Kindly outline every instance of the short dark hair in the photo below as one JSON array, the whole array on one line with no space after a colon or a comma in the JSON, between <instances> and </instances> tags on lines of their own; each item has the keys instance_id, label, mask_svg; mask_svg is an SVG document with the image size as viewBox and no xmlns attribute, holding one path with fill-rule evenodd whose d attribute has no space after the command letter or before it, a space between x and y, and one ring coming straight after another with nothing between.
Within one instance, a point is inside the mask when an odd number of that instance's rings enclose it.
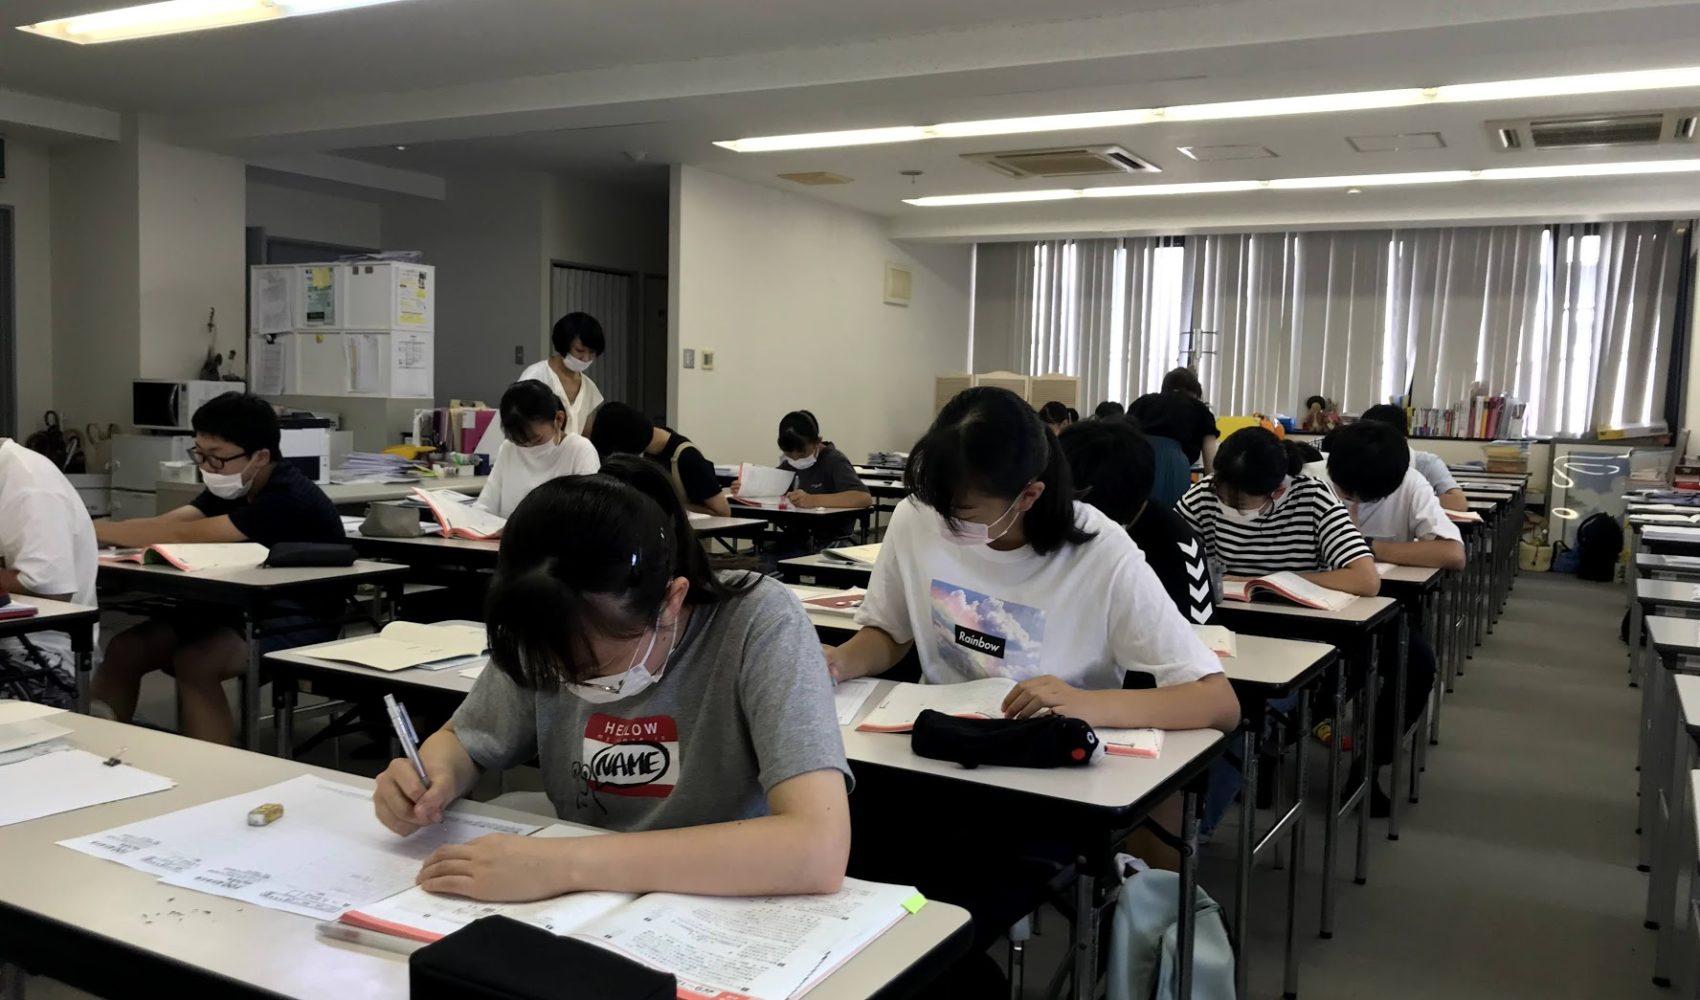
<instances>
[{"instance_id":1,"label":"short dark hair","mask_svg":"<svg viewBox=\"0 0 1700 1000\"><path fill-rule=\"evenodd\" d=\"M603 328L595 318L584 312L571 312L558 319L552 327L551 343L555 353L563 357L567 356L575 339L595 355L599 356L605 352L606 343Z\"/></svg>"},{"instance_id":2,"label":"short dark hair","mask_svg":"<svg viewBox=\"0 0 1700 1000\"><path fill-rule=\"evenodd\" d=\"M1025 514L1026 539L1039 554L1048 554L1067 544L1082 544L1095 536L1077 526L1074 511L1074 490L1068 466L1054 438L1028 403L1007 389L984 386L964 390L945 405L921 440L913 447L905 469L905 484L918 501L932 508L956 526L955 506L968 490L1013 502L1031 481L1044 482L1044 492Z\"/></svg>"},{"instance_id":3,"label":"short dark hair","mask_svg":"<svg viewBox=\"0 0 1700 1000\"><path fill-rule=\"evenodd\" d=\"M282 458L280 444L281 434L278 418L272 404L253 394L231 391L215 397L204 404L191 416L192 432L219 438L236 445L249 454L266 449L274 463Z\"/></svg>"},{"instance_id":4,"label":"short dark hair","mask_svg":"<svg viewBox=\"0 0 1700 1000\"><path fill-rule=\"evenodd\" d=\"M711 570L707 555L689 520L689 515L668 473L657 463L636 455L611 455L600 467L600 474L620 481L636 489L654 501L671 523L676 546L676 574L691 580L691 591L685 600L689 604L713 604L730 593L742 593L753 587L758 578L753 574L736 585L724 583Z\"/></svg>"},{"instance_id":5,"label":"short dark hair","mask_svg":"<svg viewBox=\"0 0 1700 1000\"><path fill-rule=\"evenodd\" d=\"M1377 404L1366 409L1360 417L1360 421L1369 421L1378 422L1397 429L1402 437L1408 435L1408 424L1406 410L1394 404Z\"/></svg>"},{"instance_id":6,"label":"short dark hair","mask_svg":"<svg viewBox=\"0 0 1700 1000\"><path fill-rule=\"evenodd\" d=\"M1316 446L1308 442L1289 439L1283 439L1283 445L1289 454L1289 468L1295 474L1303 465L1323 460L1324 456L1323 451Z\"/></svg>"},{"instance_id":7,"label":"short dark hair","mask_svg":"<svg viewBox=\"0 0 1700 1000\"><path fill-rule=\"evenodd\" d=\"M1245 427L1227 436L1218 448L1213 465L1213 482L1231 496L1266 497L1273 493L1291 472L1290 459L1281 439L1268 429L1261 427Z\"/></svg>"},{"instance_id":8,"label":"short dark hair","mask_svg":"<svg viewBox=\"0 0 1700 1000\"><path fill-rule=\"evenodd\" d=\"M1191 368L1182 366L1171 370L1165 374L1161 386L1161 392L1183 392L1197 399L1202 399L1203 395L1202 387L1195 373Z\"/></svg>"},{"instance_id":9,"label":"short dark hair","mask_svg":"<svg viewBox=\"0 0 1700 1000\"><path fill-rule=\"evenodd\" d=\"M1058 401L1052 401L1044 404L1038 411L1042 421L1048 425L1067 425L1073 422L1071 415L1073 411Z\"/></svg>"},{"instance_id":10,"label":"short dark hair","mask_svg":"<svg viewBox=\"0 0 1700 1000\"><path fill-rule=\"evenodd\" d=\"M1118 419L1125 416L1125 407L1118 401L1102 401L1094 408L1094 417L1101 420Z\"/></svg>"},{"instance_id":11,"label":"short dark hair","mask_svg":"<svg viewBox=\"0 0 1700 1000\"><path fill-rule=\"evenodd\" d=\"M596 409L589 418L590 440L604 460L611 454L641 454L649 447L655 427L648 417L634 407L618 402L606 402Z\"/></svg>"},{"instance_id":12,"label":"short dark hair","mask_svg":"<svg viewBox=\"0 0 1700 1000\"><path fill-rule=\"evenodd\" d=\"M1410 466L1410 453L1404 435L1393 427L1376 420L1360 420L1352 424L1339 428L1331 439L1328 460L1329 477L1336 486L1359 501L1372 502L1383 499L1398 489Z\"/></svg>"},{"instance_id":13,"label":"short dark hair","mask_svg":"<svg viewBox=\"0 0 1700 1000\"><path fill-rule=\"evenodd\" d=\"M694 533L680 527L685 518L675 498L668 512L650 493L613 474L566 476L545 482L527 495L504 526L497 566L486 597L485 620L492 662L518 685L531 690L552 690L589 677L593 667L589 637L635 638L656 621L673 578L683 576L690 583L685 603L700 605L721 601L729 592L708 568Z\"/></svg>"},{"instance_id":14,"label":"short dark hair","mask_svg":"<svg viewBox=\"0 0 1700 1000\"><path fill-rule=\"evenodd\" d=\"M1155 478L1156 461L1154 448L1142 433L1127 421L1089 421L1066 427L1058 437L1058 443L1068 462L1081 501L1096 507L1118 524L1126 524L1135 518L1149 498Z\"/></svg>"},{"instance_id":15,"label":"short dark hair","mask_svg":"<svg viewBox=\"0 0 1700 1000\"><path fill-rule=\"evenodd\" d=\"M552 389L539 380L529 379L512 383L504 392L499 403L499 418L504 435L508 440L518 444L527 442L531 423L550 422L566 408Z\"/></svg>"},{"instance_id":16,"label":"short dark hair","mask_svg":"<svg viewBox=\"0 0 1700 1000\"><path fill-rule=\"evenodd\" d=\"M818 421L810 411L800 410L787 413L782 419L779 425L777 443L782 452L798 451L812 446L821 440Z\"/></svg>"}]
</instances>

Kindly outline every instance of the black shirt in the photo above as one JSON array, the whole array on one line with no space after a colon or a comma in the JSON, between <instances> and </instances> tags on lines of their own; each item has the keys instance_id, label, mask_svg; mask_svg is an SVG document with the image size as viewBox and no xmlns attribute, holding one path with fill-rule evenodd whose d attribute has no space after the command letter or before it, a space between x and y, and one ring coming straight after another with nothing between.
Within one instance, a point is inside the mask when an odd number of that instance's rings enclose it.
<instances>
[{"instance_id":1,"label":"black shirt","mask_svg":"<svg viewBox=\"0 0 1700 1000\"><path fill-rule=\"evenodd\" d=\"M225 500L205 490L190 503L209 518L228 515L233 525L249 540L269 547L280 542L308 542L343 543L347 541L340 517L327 495L295 466L286 462L275 464L264 486L258 491L234 500Z\"/></svg>"},{"instance_id":2,"label":"black shirt","mask_svg":"<svg viewBox=\"0 0 1700 1000\"><path fill-rule=\"evenodd\" d=\"M1205 438L1218 436L1215 416L1207 405L1184 392L1149 393L1136 399L1129 408L1129 415L1146 435L1165 437L1179 443L1188 461L1193 464L1199 461Z\"/></svg>"},{"instance_id":3,"label":"black shirt","mask_svg":"<svg viewBox=\"0 0 1700 1000\"><path fill-rule=\"evenodd\" d=\"M690 443L689 439L669 428L663 427L669 436L667 443L658 454L647 456L665 466L676 488L680 489L686 502L700 506L724 491L716 475L713 463L694 446L682 448ZM675 455L678 460L675 470Z\"/></svg>"},{"instance_id":4,"label":"black shirt","mask_svg":"<svg viewBox=\"0 0 1700 1000\"><path fill-rule=\"evenodd\" d=\"M1148 563L1181 613L1189 622L1201 624L1209 621L1213 608L1206 550L1201 537L1175 510L1157 503L1149 503L1126 530L1142 551Z\"/></svg>"},{"instance_id":5,"label":"black shirt","mask_svg":"<svg viewBox=\"0 0 1700 1000\"><path fill-rule=\"evenodd\" d=\"M805 470L797 470L789 460L783 460L777 468L797 472L798 489L811 494L829 494L854 491L866 491L866 486L855 472L852 462L829 442L823 445L813 465Z\"/></svg>"}]
</instances>

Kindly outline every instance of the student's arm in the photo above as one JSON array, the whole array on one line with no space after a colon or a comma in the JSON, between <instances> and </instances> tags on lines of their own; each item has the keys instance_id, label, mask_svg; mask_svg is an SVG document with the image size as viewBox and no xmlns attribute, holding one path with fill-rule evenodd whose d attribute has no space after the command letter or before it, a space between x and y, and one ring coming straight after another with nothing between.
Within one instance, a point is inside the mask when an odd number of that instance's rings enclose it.
<instances>
[{"instance_id":1,"label":"student's arm","mask_svg":"<svg viewBox=\"0 0 1700 1000\"><path fill-rule=\"evenodd\" d=\"M1007 696L1004 706L1006 718L1025 718L1042 708L1049 708L1053 713L1082 720L1091 725L1115 728L1150 728L1177 730L1208 728L1230 733L1240 722L1240 705L1226 676L1221 673L1178 685L1140 690L1111 689L1096 691L1079 690L1050 675L1023 681Z\"/></svg>"},{"instance_id":2,"label":"student's arm","mask_svg":"<svg viewBox=\"0 0 1700 1000\"><path fill-rule=\"evenodd\" d=\"M868 626L862 628L846 642L837 647L822 645L832 678L836 682L883 673L897 664L913 646L913 641L899 641L883 629L875 626Z\"/></svg>"},{"instance_id":3,"label":"student's arm","mask_svg":"<svg viewBox=\"0 0 1700 1000\"><path fill-rule=\"evenodd\" d=\"M164 543L227 543L247 541L247 537L232 521L228 514L210 518L191 504L176 508L156 517L122 521L99 520L94 522L97 539L102 545L133 547Z\"/></svg>"},{"instance_id":4,"label":"student's arm","mask_svg":"<svg viewBox=\"0 0 1700 1000\"><path fill-rule=\"evenodd\" d=\"M1380 577L1374 566L1374 556L1367 556L1354 561L1343 568L1335 570L1304 572L1297 575L1319 586L1359 596L1375 596L1379 593Z\"/></svg>"},{"instance_id":5,"label":"student's arm","mask_svg":"<svg viewBox=\"0 0 1700 1000\"><path fill-rule=\"evenodd\" d=\"M1465 548L1461 542L1435 538L1419 541L1406 542L1376 541L1371 543L1375 560L1407 566L1440 568L1457 570L1465 567Z\"/></svg>"},{"instance_id":6,"label":"student's arm","mask_svg":"<svg viewBox=\"0 0 1700 1000\"><path fill-rule=\"evenodd\" d=\"M863 601L854 618L859 631L839 647L823 646L831 676L835 682L882 673L897 664L914 645L914 633L910 622L906 596L909 585L903 566L904 550L916 544L917 519L923 515L916 501L906 499L894 510L867 586Z\"/></svg>"},{"instance_id":7,"label":"student's arm","mask_svg":"<svg viewBox=\"0 0 1700 1000\"><path fill-rule=\"evenodd\" d=\"M720 484L712 462L693 447L691 451L681 455L678 460L680 477L689 501L686 506L689 511L723 517L731 516L729 501Z\"/></svg>"},{"instance_id":8,"label":"student's arm","mask_svg":"<svg viewBox=\"0 0 1700 1000\"><path fill-rule=\"evenodd\" d=\"M1219 437L1213 433L1205 436L1202 441L1201 462L1203 475L1208 475L1212 473L1214 459L1219 442Z\"/></svg>"},{"instance_id":9,"label":"student's arm","mask_svg":"<svg viewBox=\"0 0 1700 1000\"><path fill-rule=\"evenodd\" d=\"M1468 510L1468 497L1461 488L1455 488L1447 492L1438 495L1438 501L1444 509L1461 512Z\"/></svg>"},{"instance_id":10,"label":"student's arm","mask_svg":"<svg viewBox=\"0 0 1700 1000\"><path fill-rule=\"evenodd\" d=\"M731 517L729 502L724 494L717 494L699 503L690 503L685 506L689 511L721 517Z\"/></svg>"}]
</instances>

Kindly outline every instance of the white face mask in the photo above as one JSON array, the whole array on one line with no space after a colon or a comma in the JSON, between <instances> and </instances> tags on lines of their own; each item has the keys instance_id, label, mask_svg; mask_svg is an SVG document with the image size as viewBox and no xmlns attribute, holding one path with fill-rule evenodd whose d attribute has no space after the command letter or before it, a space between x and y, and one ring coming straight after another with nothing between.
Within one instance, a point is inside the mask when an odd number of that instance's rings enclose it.
<instances>
[{"instance_id":1,"label":"white face mask","mask_svg":"<svg viewBox=\"0 0 1700 1000\"><path fill-rule=\"evenodd\" d=\"M1221 508L1224 516L1233 521L1246 524L1255 523L1263 517L1263 509L1243 510L1223 504Z\"/></svg>"},{"instance_id":2,"label":"white face mask","mask_svg":"<svg viewBox=\"0 0 1700 1000\"><path fill-rule=\"evenodd\" d=\"M522 446L516 446L513 450L521 464L529 469L539 471L549 471L557 466L559 457L565 445L565 437L558 441L551 440L541 444Z\"/></svg>"},{"instance_id":3,"label":"white face mask","mask_svg":"<svg viewBox=\"0 0 1700 1000\"><path fill-rule=\"evenodd\" d=\"M795 470L801 471L809 469L815 465L818 459L818 454L812 454L804 458L786 458L785 460Z\"/></svg>"},{"instance_id":4,"label":"white face mask","mask_svg":"<svg viewBox=\"0 0 1700 1000\"><path fill-rule=\"evenodd\" d=\"M592 364L592 360L583 360L569 354L563 357L563 362L570 371L581 374L587 370Z\"/></svg>"},{"instance_id":5,"label":"white face mask","mask_svg":"<svg viewBox=\"0 0 1700 1000\"><path fill-rule=\"evenodd\" d=\"M201 475L205 486L215 497L228 500L238 499L246 495L250 486L241 473L216 473L203 471Z\"/></svg>"},{"instance_id":6,"label":"white face mask","mask_svg":"<svg viewBox=\"0 0 1700 1000\"><path fill-rule=\"evenodd\" d=\"M940 532L946 541L965 547L984 546L1000 539L1013 527L1013 518L1008 526L992 535L992 527L1002 521L1014 511L1019 497L999 517L989 524L961 521L954 527L948 519L935 511L935 516L938 520Z\"/></svg>"},{"instance_id":7,"label":"white face mask","mask_svg":"<svg viewBox=\"0 0 1700 1000\"><path fill-rule=\"evenodd\" d=\"M660 681L667 665L666 659L657 671L651 672L645 664L653 650L658 634L659 624L658 620L641 655L636 654L625 672L616 676L567 685L568 689L582 699L593 704L606 704L636 696ZM668 660L677 637L678 615L675 615L669 646Z\"/></svg>"}]
</instances>

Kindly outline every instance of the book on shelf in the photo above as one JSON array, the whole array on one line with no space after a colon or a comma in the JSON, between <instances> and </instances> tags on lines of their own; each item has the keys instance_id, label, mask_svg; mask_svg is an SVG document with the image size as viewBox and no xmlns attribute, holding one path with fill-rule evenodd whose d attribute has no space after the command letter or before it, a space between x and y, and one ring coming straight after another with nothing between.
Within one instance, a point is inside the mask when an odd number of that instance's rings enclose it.
<instances>
[{"instance_id":1,"label":"book on shelf","mask_svg":"<svg viewBox=\"0 0 1700 1000\"><path fill-rule=\"evenodd\" d=\"M1358 598L1354 595L1317 585L1292 572L1278 572L1247 580L1224 580L1222 586L1224 600L1250 602L1262 594L1269 594L1302 606L1319 610L1342 610Z\"/></svg>"}]
</instances>

